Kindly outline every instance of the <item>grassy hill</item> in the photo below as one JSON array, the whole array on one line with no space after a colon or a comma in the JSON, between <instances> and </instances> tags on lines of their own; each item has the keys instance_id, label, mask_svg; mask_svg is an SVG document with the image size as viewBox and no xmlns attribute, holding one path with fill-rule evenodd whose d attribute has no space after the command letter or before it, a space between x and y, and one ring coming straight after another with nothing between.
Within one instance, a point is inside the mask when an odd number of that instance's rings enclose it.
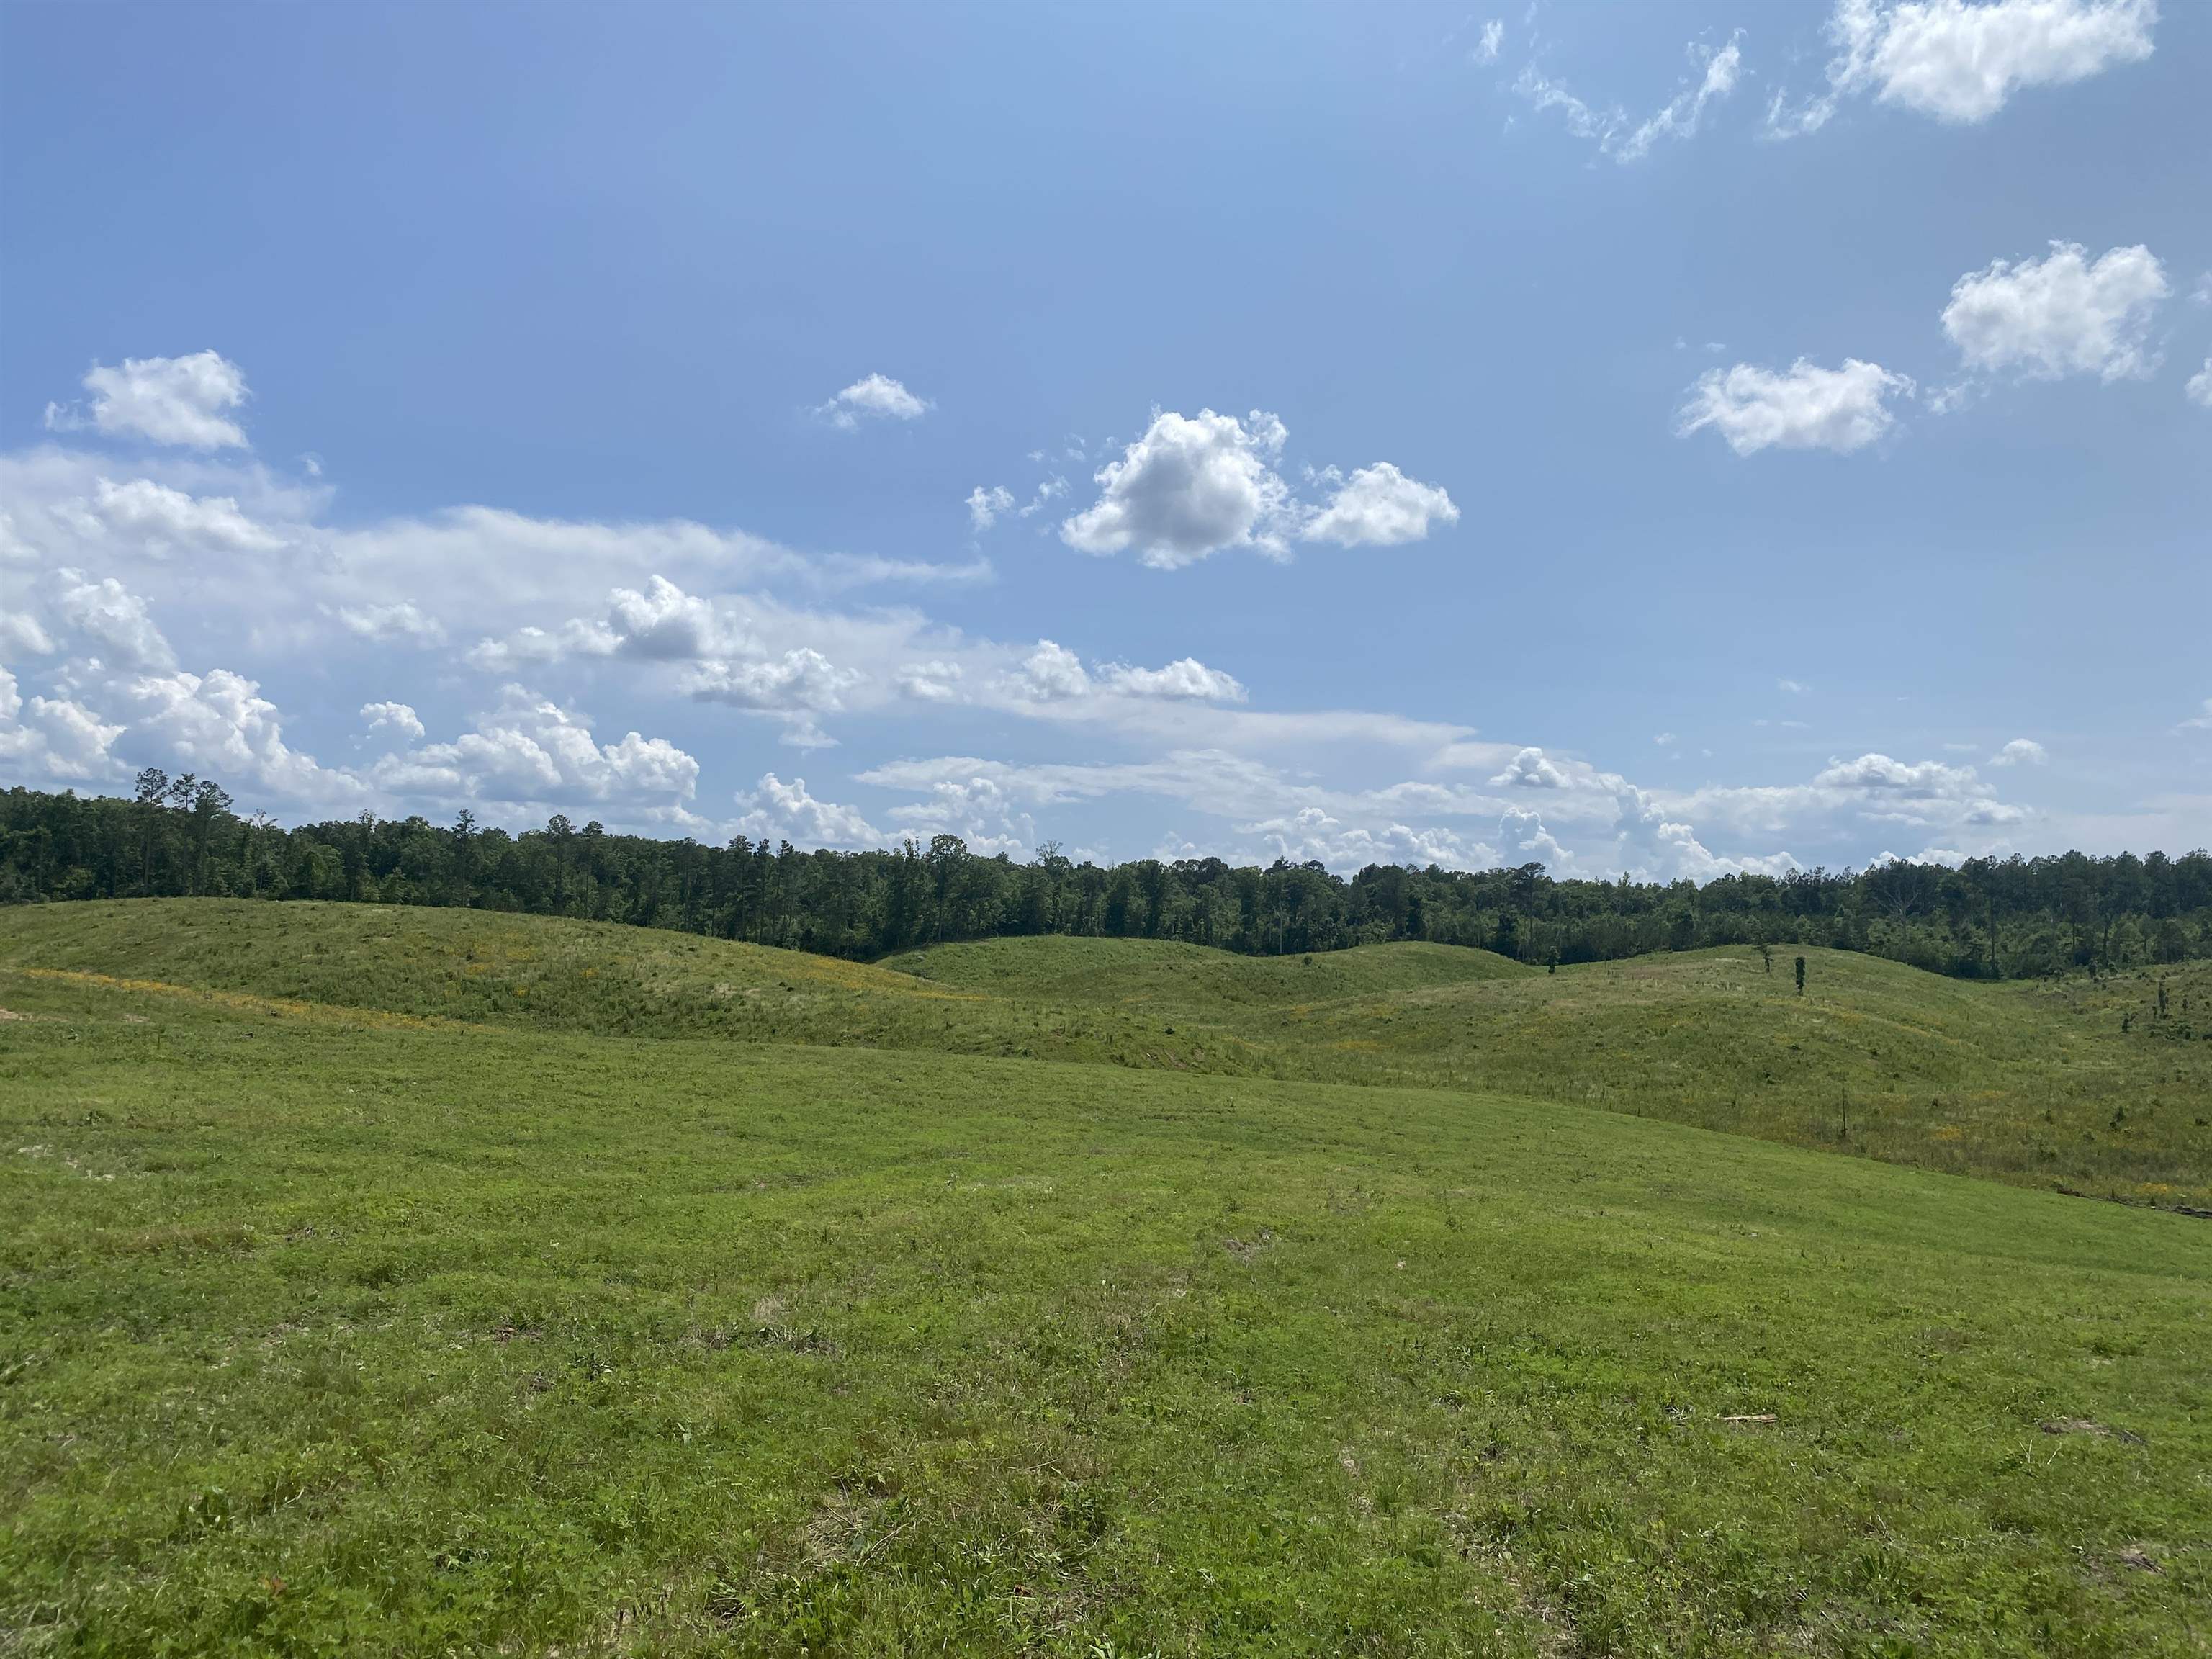
<instances>
[{"instance_id":1,"label":"grassy hill","mask_svg":"<svg viewBox=\"0 0 2212 1659\"><path fill-rule=\"evenodd\" d=\"M0 908L0 969L106 977L197 993L379 1012L412 1019L449 1020L613 1036L693 1036L1055 1059L1237 1073L1268 1067L1221 1033L1210 1051L1195 1034L1177 1040L1158 1022L1082 1006L1061 1010L932 982L880 967L672 932L561 919L337 903L163 900Z\"/></svg>"},{"instance_id":2,"label":"grassy hill","mask_svg":"<svg viewBox=\"0 0 2212 1659\"><path fill-rule=\"evenodd\" d=\"M1536 970L1488 951L1407 941L1299 956L1255 958L1176 942L1048 936L944 945L886 958L881 965L951 986L1066 1005L1097 1005L1212 1020L1240 1012L1534 975Z\"/></svg>"},{"instance_id":3,"label":"grassy hill","mask_svg":"<svg viewBox=\"0 0 2212 1659\"><path fill-rule=\"evenodd\" d=\"M871 966L655 930L462 911L222 901L133 901L0 910L0 970L106 975L208 994L379 1011L396 1016L623 1036L694 1036L1067 1060L1231 1076L1477 1090L1652 1116L1899 1163L2169 1206L2212 1208L2212 963L2170 972L2167 1019L2157 1020L2155 975L2104 982L1976 984L1855 953L1809 951L1807 993L1796 994L1788 957L1732 948L1536 971L1485 952L1406 943L1304 957L1250 958L1176 943L1052 937L937 946Z\"/></svg>"},{"instance_id":4,"label":"grassy hill","mask_svg":"<svg viewBox=\"0 0 2212 1659\"><path fill-rule=\"evenodd\" d=\"M2212 1230L2201 1222L1495 1093L1207 1077L1121 1066L731 1041L700 983L854 997L920 1042L945 988L712 947L571 928L576 956L493 918L376 912L204 909L192 937L144 905L73 939L48 915L5 919L0 1055L0 1652L1271 1655L2126 1655L2196 1650L2210 1600ZM237 934L269 915L321 934L325 963L268 961L276 933ZM609 1036L617 1018L650 1023L664 989L704 1035ZM553 981L589 969L635 1006L604 1014ZM1357 995L1310 1013L1322 1045L1359 1024ZM1583 1022L1515 1002L1500 1024ZM1689 994L1662 976L1641 1007Z\"/></svg>"}]
</instances>

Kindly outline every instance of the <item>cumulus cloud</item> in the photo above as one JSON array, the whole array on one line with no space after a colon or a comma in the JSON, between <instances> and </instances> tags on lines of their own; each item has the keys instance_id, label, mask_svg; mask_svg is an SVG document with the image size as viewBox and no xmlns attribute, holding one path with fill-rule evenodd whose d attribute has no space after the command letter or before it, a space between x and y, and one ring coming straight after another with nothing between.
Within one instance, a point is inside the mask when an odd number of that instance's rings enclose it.
<instances>
[{"instance_id":1,"label":"cumulus cloud","mask_svg":"<svg viewBox=\"0 0 2212 1659\"><path fill-rule=\"evenodd\" d=\"M412 707L404 702L386 701L364 704L359 712L371 734L388 729L410 739L418 739L425 736L425 727Z\"/></svg>"},{"instance_id":2,"label":"cumulus cloud","mask_svg":"<svg viewBox=\"0 0 2212 1659\"><path fill-rule=\"evenodd\" d=\"M935 776L928 783L927 799L893 807L890 816L901 824L902 831L920 838L945 832L959 836L970 852L983 856L1025 856L1039 842L1035 819L996 778L978 773Z\"/></svg>"},{"instance_id":3,"label":"cumulus cloud","mask_svg":"<svg viewBox=\"0 0 2212 1659\"><path fill-rule=\"evenodd\" d=\"M1046 638L1024 659L1018 674L1009 677L1009 686L1020 696L1040 702L1081 698L1091 690L1090 678L1078 654Z\"/></svg>"},{"instance_id":4,"label":"cumulus cloud","mask_svg":"<svg viewBox=\"0 0 2212 1659\"><path fill-rule=\"evenodd\" d=\"M613 744L597 743L586 719L520 685L504 686L495 708L477 720L475 728L450 742L428 744L380 760L368 775L380 785L399 793L446 801L489 802L525 807L611 801L667 817L694 796L700 769L696 759L664 738L647 738L634 730Z\"/></svg>"},{"instance_id":5,"label":"cumulus cloud","mask_svg":"<svg viewBox=\"0 0 2212 1659\"><path fill-rule=\"evenodd\" d=\"M2151 374L2158 361L2148 343L2149 325L2170 289L2160 263L2143 246L2116 247L2092 263L2080 244L2055 242L2043 260L1994 261L1986 269L1960 276L1942 315L1942 328L1970 369L1993 373L2011 370L2041 380L2094 374L2106 382Z\"/></svg>"},{"instance_id":6,"label":"cumulus cloud","mask_svg":"<svg viewBox=\"0 0 2212 1659\"><path fill-rule=\"evenodd\" d=\"M999 678L996 688L1016 702L1066 707L1101 696L1129 700L1239 703L1246 700L1246 689L1234 677L1188 656L1155 669L1114 662L1087 668L1078 653L1048 639L1041 641L1021 660L1017 669Z\"/></svg>"},{"instance_id":7,"label":"cumulus cloud","mask_svg":"<svg viewBox=\"0 0 2212 1659\"><path fill-rule=\"evenodd\" d=\"M905 421L919 418L931 409L931 403L910 392L902 382L875 372L850 385L817 408L816 413L841 430L853 431L865 420L893 419Z\"/></svg>"},{"instance_id":8,"label":"cumulus cloud","mask_svg":"<svg viewBox=\"0 0 2212 1659\"><path fill-rule=\"evenodd\" d=\"M163 744L176 759L198 770L228 780L250 781L293 799L315 800L356 793L359 785L349 774L322 768L312 757L292 749L284 740L280 713L253 679L232 671L214 668L203 675L183 672L142 677L130 683L125 694L134 708L133 736Z\"/></svg>"},{"instance_id":9,"label":"cumulus cloud","mask_svg":"<svg viewBox=\"0 0 2212 1659\"><path fill-rule=\"evenodd\" d=\"M502 640L483 640L465 655L471 665L492 672L505 672L518 665L556 661L568 657L621 657L651 662L698 662L745 647L741 630L724 624L711 602L655 574L641 590L618 586L611 592L600 617L572 618L556 631L526 625Z\"/></svg>"},{"instance_id":10,"label":"cumulus cloud","mask_svg":"<svg viewBox=\"0 0 2212 1659\"><path fill-rule=\"evenodd\" d=\"M863 675L839 666L812 647L798 647L776 657L750 661L710 660L701 664L686 677L684 687L693 698L760 712L835 712L842 708L842 695L862 682Z\"/></svg>"},{"instance_id":11,"label":"cumulus cloud","mask_svg":"<svg viewBox=\"0 0 2212 1659\"><path fill-rule=\"evenodd\" d=\"M26 610L0 611L0 661L9 656L53 654L59 647L39 618Z\"/></svg>"},{"instance_id":12,"label":"cumulus cloud","mask_svg":"<svg viewBox=\"0 0 2212 1659\"><path fill-rule=\"evenodd\" d=\"M16 776L64 781L98 781L118 776L122 769L109 750L126 730L123 725L106 721L82 703L68 697L22 696L14 675L4 666L0 666L0 765Z\"/></svg>"},{"instance_id":13,"label":"cumulus cloud","mask_svg":"<svg viewBox=\"0 0 2212 1659\"><path fill-rule=\"evenodd\" d=\"M1982 826L2017 823L2026 817L2021 809L1999 801L1971 767L1956 767L1933 761L1907 763L1875 751L1851 760L1833 760L1812 780L1811 787L1868 816L1880 820L1927 824L1963 824Z\"/></svg>"},{"instance_id":14,"label":"cumulus cloud","mask_svg":"<svg viewBox=\"0 0 2212 1659\"><path fill-rule=\"evenodd\" d=\"M1695 384L1675 420L1677 435L1686 436L1709 427L1718 432L1735 453L1745 457L1771 447L1851 453L1881 438L1895 422L1887 398L1911 392L1912 381L1869 362L1847 358L1840 368L1825 369L1802 357L1782 372L1747 364L1709 371Z\"/></svg>"},{"instance_id":15,"label":"cumulus cloud","mask_svg":"<svg viewBox=\"0 0 2212 1659\"><path fill-rule=\"evenodd\" d=\"M1692 823L1677 817L1644 790L1613 778L1616 829L1614 856L1620 868L1638 879L1664 881L1681 879L1703 882L1733 874L1759 874L1779 877L1801 866L1788 851L1732 858L1717 855L1703 842Z\"/></svg>"},{"instance_id":16,"label":"cumulus cloud","mask_svg":"<svg viewBox=\"0 0 2212 1659\"><path fill-rule=\"evenodd\" d=\"M1194 658L1185 657L1159 668L1147 669L1117 663L1101 668L1099 678L1109 690L1131 696L1184 701L1243 702L1248 696L1244 686L1230 674L1208 667Z\"/></svg>"},{"instance_id":17,"label":"cumulus cloud","mask_svg":"<svg viewBox=\"0 0 2212 1659\"><path fill-rule=\"evenodd\" d=\"M757 839L786 841L800 847L853 849L882 847L890 840L869 823L859 809L817 799L809 793L804 779L795 778L787 785L771 771L762 776L755 791L736 798L745 811L737 822L739 832Z\"/></svg>"},{"instance_id":18,"label":"cumulus cloud","mask_svg":"<svg viewBox=\"0 0 2212 1659\"><path fill-rule=\"evenodd\" d=\"M1595 143L1600 153L1624 164L1643 160L1662 137L1687 138L1695 135L1709 103L1729 96L1738 83L1741 70L1741 30L1719 49L1697 42L1686 48L1696 73L1677 96L1648 118L1638 123L1619 106L1602 108L1591 106L1560 82L1529 65L1516 80L1514 88L1540 112L1557 112L1572 136Z\"/></svg>"},{"instance_id":19,"label":"cumulus cloud","mask_svg":"<svg viewBox=\"0 0 2212 1659\"><path fill-rule=\"evenodd\" d=\"M149 550L159 553L181 547L248 553L269 552L283 546L283 538L249 518L231 495L198 497L143 477L118 484L103 476L97 480L91 508L109 529L137 539Z\"/></svg>"},{"instance_id":20,"label":"cumulus cloud","mask_svg":"<svg viewBox=\"0 0 2212 1659\"><path fill-rule=\"evenodd\" d=\"M642 592L618 587L611 595L603 629L579 635L600 654L620 653L652 660L690 660L709 653L721 647L725 634L718 626L714 608L706 599L690 593L656 574Z\"/></svg>"},{"instance_id":21,"label":"cumulus cloud","mask_svg":"<svg viewBox=\"0 0 2212 1659\"><path fill-rule=\"evenodd\" d=\"M1327 501L1301 528L1303 540L1334 542L1340 545L1395 545L1425 538L1433 525L1456 523L1461 513L1444 489L1408 477L1390 462L1382 462L1354 471L1347 480L1342 480ZM1337 483L1334 470L1322 476Z\"/></svg>"},{"instance_id":22,"label":"cumulus cloud","mask_svg":"<svg viewBox=\"0 0 2212 1659\"><path fill-rule=\"evenodd\" d=\"M242 369L211 349L181 357L125 359L118 368L95 364L82 382L92 398L89 414L50 403L45 422L51 429L69 430L88 424L109 435L141 437L158 444L209 449L245 447L243 430L227 415L243 403L248 393Z\"/></svg>"},{"instance_id":23,"label":"cumulus cloud","mask_svg":"<svg viewBox=\"0 0 2212 1659\"><path fill-rule=\"evenodd\" d=\"M1795 106L1778 91L1768 111L1769 131L1784 137L1810 133L1827 124L1844 98L1870 93L1880 100L1957 125L1987 120L2020 89L2071 83L2152 55L2155 0L1838 0L1826 28L1832 49L1825 92Z\"/></svg>"},{"instance_id":24,"label":"cumulus cloud","mask_svg":"<svg viewBox=\"0 0 2212 1659\"><path fill-rule=\"evenodd\" d=\"M2212 356L2208 356L2203 367L2185 383L2186 396L2201 406L2212 410Z\"/></svg>"},{"instance_id":25,"label":"cumulus cloud","mask_svg":"<svg viewBox=\"0 0 2212 1659\"><path fill-rule=\"evenodd\" d=\"M1990 758L1990 764L2002 767L2024 764L2042 765L2047 762L2047 754L2043 745L2034 740L2022 738L2008 741Z\"/></svg>"},{"instance_id":26,"label":"cumulus cloud","mask_svg":"<svg viewBox=\"0 0 2212 1659\"><path fill-rule=\"evenodd\" d=\"M1344 546L1396 544L1422 538L1437 525L1455 522L1460 513L1444 489L1409 477L1387 460L1356 470L1348 479L1334 467L1308 476L1330 489L1328 499L1318 505L1300 502L1277 470L1288 433L1277 416L1255 410L1242 420L1204 409L1194 418L1172 411L1156 413L1146 433L1095 475L1102 494L1093 505L1062 522L1061 539L1080 550L1104 556L1133 550L1146 566L1176 568L1229 548L1246 548L1278 559L1288 557L1291 541L1328 541Z\"/></svg>"},{"instance_id":27,"label":"cumulus cloud","mask_svg":"<svg viewBox=\"0 0 2212 1659\"><path fill-rule=\"evenodd\" d=\"M108 659L125 668L173 668L176 659L168 642L152 619L143 600L112 577L94 580L76 569L64 568L57 573L54 605L57 614L75 634L94 646Z\"/></svg>"},{"instance_id":28,"label":"cumulus cloud","mask_svg":"<svg viewBox=\"0 0 2212 1659\"><path fill-rule=\"evenodd\" d=\"M1568 779L1539 747L1526 747L1520 750L1504 769L1488 780L1495 786L1553 789L1566 787Z\"/></svg>"},{"instance_id":29,"label":"cumulus cloud","mask_svg":"<svg viewBox=\"0 0 2212 1659\"><path fill-rule=\"evenodd\" d=\"M1282 557L1289 491L1273 469L1288 434L1279 419L1255 410L1243 421L1206 409L1194 418L1170 410L1157 414L1145 434L1095 475L1103 492L1095 504L1063 521L1061 538L1077 550L1101 556L1134 550L1146 565L1172 569L1231 547L1245 547Z\"/></svg>"},{"instance_id":30,"label":"cumulus cloud","mask_svg":"<svg viewBox=\"0 0 2212 1659\"><path fill-rule=\"evenodd\" d=\"M1546 827L1540 813L1515 808L1501 815L1497 830L1509 862L1540 861L1554 870L1563 870L1573 865L1575 856Z\"/></svg>"},{"instance_id":31,"label":"cumulus cloud","mask_svg":"<svg viewBox=\"0 0 2212 1659\"><path fill-rule=\"evenodd\" d=\"M1355 869L1371 865L1442 866L1456 868L1481 868L1497 864L1495 850L1449 828L1389 823L1371 826L1342 822L1320 805L1307 805L1281 817L1237 825L1240 833L1258 836L1270 854L1294 864L1317 862L1335 870Z\"/></svg>"}]
</instances>

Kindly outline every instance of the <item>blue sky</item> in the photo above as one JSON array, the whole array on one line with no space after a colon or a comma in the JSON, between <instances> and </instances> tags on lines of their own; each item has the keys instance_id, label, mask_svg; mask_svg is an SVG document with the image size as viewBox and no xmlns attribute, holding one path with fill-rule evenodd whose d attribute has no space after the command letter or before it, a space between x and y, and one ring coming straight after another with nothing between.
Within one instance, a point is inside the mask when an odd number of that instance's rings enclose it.
<instances>
[{"instance_id":1,"label":"blue sky","mask_svg":"<svg viewBox=\"0 0 2212 1659\"><path fill-rule=\"evenodd\" d=\"M981 849L1425 862L1668 877L1995 852L2199 847L2212 839L2212 9L2118 0L1849 1L1829 7L1181 8L9 7L0 26L0 782L118 789L141 764L199 771L283 819L418 812L852 846L951 830Z\"/></svg>"}]
</instances>

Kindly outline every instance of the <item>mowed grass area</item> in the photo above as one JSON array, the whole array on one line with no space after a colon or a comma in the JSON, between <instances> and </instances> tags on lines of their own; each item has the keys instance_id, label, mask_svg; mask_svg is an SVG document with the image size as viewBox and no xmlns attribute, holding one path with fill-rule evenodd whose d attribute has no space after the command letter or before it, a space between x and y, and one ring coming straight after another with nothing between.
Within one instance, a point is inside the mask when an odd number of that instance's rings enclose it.
<instances>
[{"instance_id":1,"label":"mowed grass area","mask_svg":"<svg viewBox=\"0 0 2212 1659\"><path fill-rule=\"evenodd\" d=\"M1855 953L1808 950L1808 991L1796 994L1788 947L1768 966L1749 948L1684 953L1537 971L1486 952L1408 943L1300 957L1249 958L1179 944L1049 937L945 945L866 965L665 932L559 920L373 906L178 900L15 908L0 912L0 967L171 984L179 997L211 993L381 1011L397 1016L623 1036L698 1036L1092 1062L1215 1075L1477 1090L1655 1116L1848 1154L2172 1208L2212 1206L2212 963L2102 981L1971 983ZM2167 980L2167 1018L2154 1018L2160 973Z\"/></svg>"},{"instance_id":2,"label":"mowed grass area","mask_svg":"<svg viewBox=\"0 0 2212 1659\"><path fill-rule=\"evenodd\" d=\"M1223 1079L1101 1066L440 1024L237 997L230 1002L1 971L0 1103L0 1650L29 1653L2144 1655L2203 1652L2212 1620L2212 1231L2200 1221L1838 1158L1595 1110L1474 1093Z\"/></svg>"},{"instance_id":3,"label":"mowed grass area","mask_svg":"<svg viewBox=\"0 0 2212 1659\"><path fill-rule=\"evenodd\" d=\"M1246 1012L1498 981L1533 979L1540 971L1489 951L1407 941L1297 956L1253 957L1174 941L1054 936L944 944L888 957L880 965L951 987L1073 1006L1101 1005L1163 1017L1214 1019Z\"/></svg>"},{"instance_id":4,"label":"mowed grass area","mask_svg":"<svg viewBox=\"0 0 2212 1659\"><path fill-rule=\"evenodd\" d=\"M935 948L895 960L932 982L1019 1001L1060 1002L1174 1019L1178 1036L1198 1026L1274 1059L1274 1074L1371 1083L1462 1087L1588 1104L1934 1168L2165 1206L2212 1206L2212 963L2132 973L2112 980L1984 983L1953 980L1860 953L1779 947L1769 965L1754 949L1729 948L1535 971L1484 953L1423 945L1387 945L1327 956L1254 961L1139 941L1010 939ZM1795 992L1793 957L1808 962L1807 992ZM1085 975L1079 963L1097 945L1103 970ZM2166 979L2167 1018L2155 1018L2160 976Z\"/></svg>"},{"instance_id":5,"label":"mowed grass area","mask_svg":"<svg viewBox=\"0 0 2212 1659\"><path fill-rule=\"evenodd\" d=\"M149 900L0 908L0 967L97 975L204 992L376 1011L421 1020L453 1020L613 1036L694 1036L1042 1058L1236 1073L1268 1070L1271 1061L1217 1031L1211 1052L1195 1033L1178 1041L1155 1022L1094 1006L1054 1007L927 981L878 966L659 929L453 909L222 900Z\"/></svg>"}]
</instances>

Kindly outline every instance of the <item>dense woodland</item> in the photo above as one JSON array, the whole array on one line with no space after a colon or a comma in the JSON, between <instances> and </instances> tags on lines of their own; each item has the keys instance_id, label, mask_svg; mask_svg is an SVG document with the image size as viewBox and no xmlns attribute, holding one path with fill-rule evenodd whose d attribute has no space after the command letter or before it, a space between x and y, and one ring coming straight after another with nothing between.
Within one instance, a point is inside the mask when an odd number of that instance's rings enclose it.
<instances>
[{"instance_id":1,"label":"dense woodland","mask_svg":"<svg viewBox=\"0 0 2212 1659\"><path fill-rule=\"evenodd\" d=\"M738 837L724 847L613 834L562 816L521 835L481 826L465 811L452 825L372 817L292 827L240 817L214 782L145 771L131 799L10 789L0 797L0 903L147 896L212 895L477 908L623 921L864 959L939 940L1054 933L1179 939L1256 954L1300 953L1403 939L1486 947L1534 963L1571 963L1728 944L1811 944L1875 953L1958 976L2021 977L2212 957L2212 854L1971 860L1958 870L1917 865L1656 884L1553 879L1539 863L1479 872L1371 865L1347 880L1314 863L1234 867L1217 859L1079 865L1048 844L1030 863L971 855L955 836L868 853L806 851Z\"/></svg>"}]
</instances>

